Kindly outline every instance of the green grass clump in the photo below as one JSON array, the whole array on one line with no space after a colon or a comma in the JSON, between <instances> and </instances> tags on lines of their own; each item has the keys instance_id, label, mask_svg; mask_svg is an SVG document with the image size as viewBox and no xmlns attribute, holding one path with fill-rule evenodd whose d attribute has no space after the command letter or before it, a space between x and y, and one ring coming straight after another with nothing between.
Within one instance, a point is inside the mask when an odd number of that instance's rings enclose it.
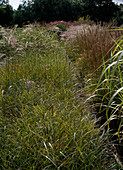
<instances>
[{"instance_id":1,"label":"green grass clump","mask_svg":"<svg viewBox=\"0 0 123 170\"><path fill-rule=\"evenodd\" d=\"M5 169L96 169L103 169L106 165L106 159L104 162L106 148L104 144L105 141L103 137L98 135L98 130L93 128L95 123L91 118L89 113L82 112L82 106L78 97L77 80L75 72L72 65L68 59L62 44L57 40L55 35L49 33L38 26L31 26L24 29L16 29L12 31L12 34L5 34L2 40L3 42L7 59L4 64L0 68L0 116L1 136L0 140L1 158L0 168ZM15 44L11 43L13 38L17 41ZM11 50L7 51L8 45Z\"/></svg>"},{"instance_id":2,"label":"green grass clump","mask_svg":"<svg viewBox=\"0 0 123 170\"><path fill-rule=\"evenodd\" d=\"M101 118L99 121L99 125L104 127L108 133L110 140L114 142L113 143L117 151L117 152L119 159L122 163L123 165L123 43L122 36L118 42L116 42L116 47L113 52L109 60L103 62L103 70L97 86L97 88L95 92L97 98L94 100L96 100L95 107L98 108L97 118Z\"/></svg>"},{"instance_id":3,"label":"green grass clump","mask_svg":"<svg viewBox=\"0 0 123 170\"><path fill-rule=\"evenodd\" d=\"M107 142L105 133L101 133L100 129L96 128L95 127L96 120L91 115L89 109L84 109L83 104L84 99L80 99L80 95L81 89L78 89L79 85L75 68L68 58L62 42L58 41L55 34L51 34L38 25L31 25L25 28L10 30L11 33L5 33L1 43L7 58L3 65L0 68L0 124L1 136L0 140L1 158L0 165L1 169L82 169L105 169L108 167L118 168L119 166L115 162L107 148L112 144Z\"/></svg>"},{"instance_id":4,"label":"green grass clump","mask_svg":"<svg viewBox=\"0 0 123 170\"><path fill-rule=\"evenodd\" d=\"M24 106L29 101L33 104L38 102L39 98L38 98L42 93L41 89L43 89L43 92L51 90L51 94L58 90L59 91L62 86L62 82L65 81L66 83L64 86L63 95L66 88L71 86L71 81L70 68L66 58L65 57L64 50L60 44L55 37L55 35L52 35L38 27L32 29L31 27L26 29L13 32L17 42L16 47L12 52L6 53L6 55L9 55L9 59L4 63L3 67L0 67L1 77L0 81L2 94L2 100L4 112L8 114L14 112L13 107L16 106L15 113L20 112L20 107L23 107L22 103L24 102ZM34 94L33 98L28 99L28 94L30 93Z\"/></svg>"},{"instance_id":5,"label":"green grass clump","mask_svg":"<svg viewBox=\"0 0 123 170\"><path fill-rule=\"evenodd\" d=\"M89 120L88 116L81 116L81 114L78 114L79 109L75 108L71 109L70 103L62 103L62 106L51 105L47 105L49 101L48 101L42 105L36 105L33 109L27 108L22 112L21 117L16 119L10 118L1 117L2 121L1 125L2 129L1 130L2 134L1 143L1 167L4 169L16 169L20 168L25 169L44 169L42 168L51 169L56 169L61 168L74 169L78 168L83 169L87 168L88 169L93 168L99 169L105 166L100 162L103 150L100 154L101 149L97 135L96 137L96 132L93 128L93 124Z\"/></svg>"}]
</instances>

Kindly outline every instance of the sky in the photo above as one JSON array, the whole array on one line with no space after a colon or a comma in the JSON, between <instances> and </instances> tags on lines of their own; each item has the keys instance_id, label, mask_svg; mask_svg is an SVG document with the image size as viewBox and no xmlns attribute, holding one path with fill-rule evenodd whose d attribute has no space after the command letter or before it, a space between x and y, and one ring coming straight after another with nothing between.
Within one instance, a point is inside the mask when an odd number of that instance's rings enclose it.
<instances>
[{"instance_id":1,"label":"sky","mask_svg":"<svg viewBox=\"0 0 123 170\"><path fill-rule=\"evenodd\" d=\"M21 5L22 1L20 0L9 0L9 4L14 8L12 9L17 9L20 3Z\"/></svg>"},{"instance_id":2,"label":"sky","mask_svg":"<svg viewBox=\"0 0 123 170\"><path fill-rule=\"evenodd\" d=\"M21 4L22 4L22 0L9 0L9 4L14 8L12 9L17 9L20 3ZM113 2L120 4L120 3L123 4L123 0L113 0Z\"/></svg>"},{"instance_id":3,"label":"sky","mask_svg":"<svg viewBox=\"0 0 123 170\"><path fill-rule=\"evenodd\" d=\"M123 4L123 0L114 0L112 1L119 4Z\"/></svg>"}]
</instances>

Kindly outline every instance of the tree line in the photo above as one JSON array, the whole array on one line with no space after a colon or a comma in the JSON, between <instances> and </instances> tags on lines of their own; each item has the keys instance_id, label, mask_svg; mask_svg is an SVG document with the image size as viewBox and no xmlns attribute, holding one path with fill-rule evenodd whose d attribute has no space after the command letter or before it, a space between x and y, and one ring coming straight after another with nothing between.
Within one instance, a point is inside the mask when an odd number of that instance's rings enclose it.
<instances>
[{"instance_id":1,"label":"tree line","mask_svg":"<svg viewBox=\"0 0 123 170\"><path fill-rule=\"evenodd\" d=\"M0 0L0 25L5 26L9 26L17 24L20 26L37 21L41 23L47 23L51 21L61 20L68 21L74 21L78 19L80 17L89 15L91 19L95 21L96 22L102 21L103 22L115 21L120 26L123 22L123 6L121 5L119 6L115 4L112 0L33 0L23 1L23 3L19 5L18 9L17 10L13 10L12 6L9 5L8 0Z\"/></svg>"}]
</instances>

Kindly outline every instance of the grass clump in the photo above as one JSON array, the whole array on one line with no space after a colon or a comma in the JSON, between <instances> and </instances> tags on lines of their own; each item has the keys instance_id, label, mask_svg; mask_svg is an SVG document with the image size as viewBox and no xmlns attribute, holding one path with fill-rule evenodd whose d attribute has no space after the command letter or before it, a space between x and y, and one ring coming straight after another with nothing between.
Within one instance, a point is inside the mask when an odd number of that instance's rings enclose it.
<instances>
[{"instance_id":1,"label":"grass clump","mask_svg":"<svg viewBox=\"0 0 123 170\"><path fill-rule=\"evenodd\" d=\"M11 113L11 106L13 107L17 103L16 112L17 114L17 110L20 112L17 108L21 106L21 102L24 101L24 104L27 100L29 103L28 94L30 93L34 93L34 95L37 99L31 98L29 99L34 102L32 103L36 103L38 99L38 94L41 88L43 88L45 83L45 91L49 90L53 88L54 89L60 88L62 85L62 81L66 81L71 80L71 76L69 73L69 64L67 64L67 60L64 56L64 51L60 43L56 40L55 35L53 35L36 27L32 29L31 28L27 28L23 30L18 30L13 34L16 36L16 40L18 44L14 44L17 46L13 51L5 54L11 56L12 53L14 55L5 62L3 67L0 67L1 75L1 79L0 81L3 98L2 102L5 103L4 107L8 114L10 108ZM69 86L72 84L66 83L66 86L63 87L67 89L67 85ZM6 106L8 102L8 107ZM52 94L54 90L52 90ZM12 108L12 112L14 111ZM61 60L62 57L62 62Z\"/></svg>"},{"instance_id":2,"label":"grass clump","mask_svg":"<svg viewBox=\"0 0 123 170\"><path fill-rule=\"evenodd\" d=\"M79 32L74 37L70 38L69 45L68 43L69 49L67 46L67 52L69 57L74 61L75 61L77 68L79 68L82 73L86 75L91 73L95 71L103 62L103 57L104 57L106 61L109 57L110 59L110 51L113 47L114 43L113 39L117 40L122 34L123 31L121 30L113 31L109 31L109 26L111 25L105 26L98 25L92 26L82 27L82 29L77 31Z\"/></svg>"},{"instance_id":3,"label":"grass clump","mask_svg":"<svg viewBox=\"0 0 123 170\"><path fill-rule=\"evenodd\" d=\"M6 168L15 169L20 168L27 169L31 168L38 169L44 169L42 168L51 169L65 168L69 169L73 168L74 169L78 168L83 169L87 168L88 169L93 168L99 169L104 167L99 160L101 159L102 153L99 153L101 150L98 137L94 134L97 132L93 130L93 125L89 120L87 116L85 118L83 115L83 121L80 116L81 116L78 112L77 108L72 110L67 108L67 106L69 103L68 102L63 104L64 109L54 106L50 106L47 108L42 106L42 105L34 107L33 111L28 109L24 110L23 116L21 118L17 118L12 120L11 118L7 119L3 118L2 127L2 136L1 143L2 147L1 154L1 160L2 158L1 166L4 170Z\"/></svg>"},{"instance_id":4,"label":"grass clump","mask_svg":"<svg viewBox=\"0 0 123 170\"><path fill-rule=\"evenodd\" d=\"M91 117L89 112L85 112L82 108L82 104L78 98L78 93L79 93L77 85L78 84L75 70L67 57L62 43L57 40L55 34L51 34L38 26L31 26L23 29L15 29L12 35L16 40L15 46L9 45L13 49L9 51L5 50L6 54L9 58L0 68L0 108L1 144L1 162L0 167L3 169L104 169L107 165L106 151L107 147L104 135L100 136L97 129L94 128L95 122ZM9 39L3 39L5 47L5 49Z\"/></svg>"},{"instance_id":5,"label":"grass clump","mask_svg":"<svg viewBox=\"0 0 123 170\"><path fill-rule=\"evenodd\" d=\"M99 122L99 126L103 126L108 133L109 140L112 141L117 153L117 158L121 163L123 168L123 45L122 36L116 43L116 47L113 52L112 55L109 60L105 61L104 60L102 73L98 83L97 88L95 92L96 97L95 98L95 106L98 112L97 113L97 118L100 118L98 124Z\"/></svg>"}]
</instances>

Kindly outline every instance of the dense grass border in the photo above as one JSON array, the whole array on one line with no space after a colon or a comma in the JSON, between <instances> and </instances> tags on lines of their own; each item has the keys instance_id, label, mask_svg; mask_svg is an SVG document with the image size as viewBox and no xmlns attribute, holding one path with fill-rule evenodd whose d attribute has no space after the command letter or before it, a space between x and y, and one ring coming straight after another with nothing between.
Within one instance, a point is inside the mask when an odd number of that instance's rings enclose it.
<instances>
[{"instance_id":1,"label":"dense grass border","mask_svg":"<svg viewBox=\"0 0 123 170\"><path fill-rule=\"evenodd\" d=\"M68 58L63 43L58 40L56 34L52 34L46 30L42 29L39 25L31 25L25 28L10 30L10 32L5 32L2 41L5 53L8 58L0 68L0 87L1 91L0 96L0 105L1 145L1 162L0 167L3 169L77 169L103 169L115 167L115 168L119 167L116 163L112 155L111 157L108 148L111 144L107 139L106 133L101 133L100 129L95 127L96 121L89 110L84 108L84 98L80 100L80 90L75 67Z\"/></svg>"}]
</instances>

